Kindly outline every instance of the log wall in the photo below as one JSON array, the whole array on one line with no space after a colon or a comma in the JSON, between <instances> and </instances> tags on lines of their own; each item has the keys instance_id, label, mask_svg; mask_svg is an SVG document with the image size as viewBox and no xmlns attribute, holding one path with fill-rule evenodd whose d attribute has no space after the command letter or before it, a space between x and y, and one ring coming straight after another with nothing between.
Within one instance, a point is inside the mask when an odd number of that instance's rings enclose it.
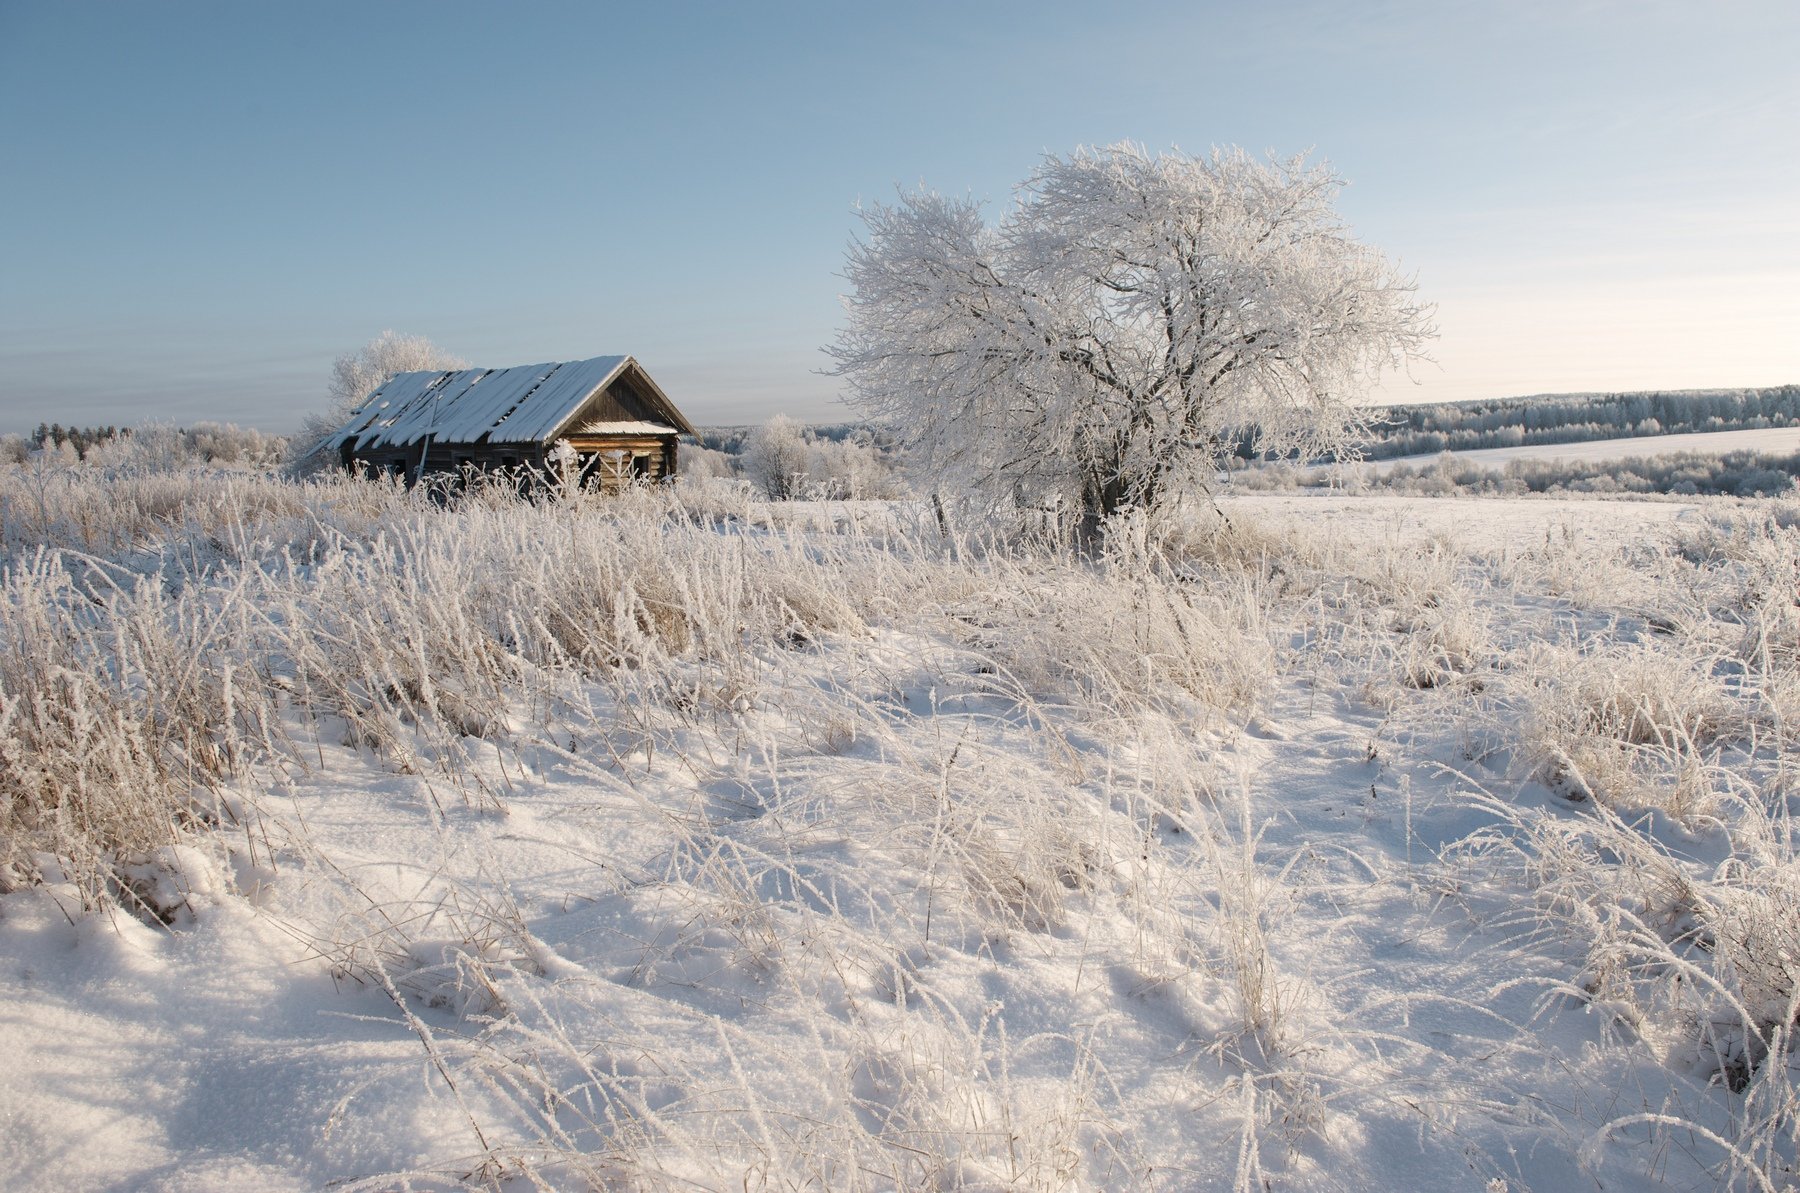
<instances>
[{"instance_id":1,"label":"log wall","mask_svg":"<svg viewBox=\"0 0 1800 1193\"><path fill-rule=\"evenodd\" d=\"M345 463L370 475L393 475L413 484L422 471L426 474L456 474L468 469L487 473L517 468L548 472L548 444L534 443L436 443L350 454ZM679 462L676 436L630 436L572 435L566 439L575 450L586 486L616 490L636 480L656 481L675 476Z\"/></svg>"}]
</instances>

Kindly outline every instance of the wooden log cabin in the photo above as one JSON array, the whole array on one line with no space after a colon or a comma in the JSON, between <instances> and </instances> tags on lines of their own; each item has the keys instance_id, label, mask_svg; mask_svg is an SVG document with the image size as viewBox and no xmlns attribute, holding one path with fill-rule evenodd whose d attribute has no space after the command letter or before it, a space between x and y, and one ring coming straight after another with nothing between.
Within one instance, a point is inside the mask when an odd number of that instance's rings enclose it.
<instances>
[{"instance_id":1,"label":"wooden log cabin","mask_svg":"<svg viewBox=\"0 0 1800 1193\"><path fill-rule=\"evenodd\" d=\"M402 373L373 391L326 443L348 468L400 477L411 483L429 475L504 471L539 481L573 475L586 487L616 490L634 482L672 478L678 470L678 436L696 434L693 427L639 363L631 356L604 356L581 361L504 368Z\"/></svg>"}]
</instances>

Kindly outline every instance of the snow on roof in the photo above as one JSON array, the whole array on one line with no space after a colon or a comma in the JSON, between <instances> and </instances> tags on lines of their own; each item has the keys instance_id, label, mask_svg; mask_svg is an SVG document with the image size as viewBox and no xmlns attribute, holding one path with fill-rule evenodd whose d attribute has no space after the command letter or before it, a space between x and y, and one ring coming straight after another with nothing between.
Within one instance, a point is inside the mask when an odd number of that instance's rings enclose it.
<instances>
[{"instance_id":1,"label":"snow on roof","mask_svg":"<svg viewBox=\"0 0 1800 1193\"><path fill-rule=\"evenodd\" d=\"M643 421L597 421L588 422L570 429L570 433L586 435L666 435L679 433L676 428L662 423Z\"/></svg>"},{"instance_id":2,"label":"snow on roof","mask_svg":"<svg viewBox=\"0 0 1800 1193\"><path fill-rule=\"evenodd\" d=\"M333 449L354 441L359 450L412 445L428 437L440 442L472 443L485 436L493 443L541 441L555 431L597 391L613 381L631 358L620 355L563 363L548 363L491 370L478 368L444 372L414 372L399 374L373 392L326 444ZM673 428L659 427L657 433L669 433Z\"/></svg>"}]
</instances>

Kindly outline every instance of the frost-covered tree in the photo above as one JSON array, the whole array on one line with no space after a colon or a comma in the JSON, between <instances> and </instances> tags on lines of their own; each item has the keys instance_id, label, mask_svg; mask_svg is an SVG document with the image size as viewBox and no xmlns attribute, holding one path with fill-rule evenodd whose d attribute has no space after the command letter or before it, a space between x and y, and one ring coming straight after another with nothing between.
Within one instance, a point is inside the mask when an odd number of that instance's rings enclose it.
<instances>
[{"instance_id":1,"label":"frost-covered tree","mask_svg":"<svg viewBox=\"0 0 1800 1193\"><path fill-rule=\"evenodd\" d=\"M679 479L685 482L693 482L711 480L730 480L737 476L737 458L734 454L700 445L694 445L681 448Z\"/></svg>"},{"instance_id":2,"label":"frost-covered tree","mask_svg":"<svg viewBox=\"0 0 1800 1193\"><path fill-rule=\"evenodd\" d=\"M335 358L327 388L328 404L324 410L306 415L293 441L291 464L298 472L314 471L330 462L319 449L320 441L340 428L363 398L397 374L405 372L464 368L467 362L441 350L425 337L402 335L388 329L356 351Z\"/></svg>"},{"instance_id":3,"label":"frost-covered tree","mask_svg":"<svg viewBox=\"0 0 1800 1193\"><path fill-rule=\"evenodd\" d=\"M790 500L801 496L808 476L811 448L806 430L799 422L785 415L776 415L750 433L745 443L741 464L745 476L773 500Z\"/></svg>"},{"instance_id":4,"label":"frost-covered tree","mask_svg":"<svg viewBox=\"0 0 1800 1193\"><path fill-rule=\"evenodd\" d=\"M1364 423L1354 402L1382 371L1418 357L1433 327L1411 279L1351 235L1332 205L1342 182L1326 167L1302 160L1262 161L1235 149L1197 157L1120 145L1049 157L1018 190L1014 208L996 226L984 222L979 202L919 191L862 211L867 233L847 254L848 324L830 349L854 406L891 429L919 471L938 483L999 500L1071 500L1093 517L1160 503L1206 489L1225 455L1246 434L1263 450L1314 452L1343 445Z\"/></svg>"},{"instance_id":5,"label":"frost-covered tree","mask_svg":"<svg viewBox=\"0 0 1800 1193\"><path fill-rule=\"evenodd\" d=\"M823 495L836 499L890 498L904 495L906 489L867 432L835 440L819 436L814 438L809 455L808 473L814 487Z\"/></svg>"}]
</instances>

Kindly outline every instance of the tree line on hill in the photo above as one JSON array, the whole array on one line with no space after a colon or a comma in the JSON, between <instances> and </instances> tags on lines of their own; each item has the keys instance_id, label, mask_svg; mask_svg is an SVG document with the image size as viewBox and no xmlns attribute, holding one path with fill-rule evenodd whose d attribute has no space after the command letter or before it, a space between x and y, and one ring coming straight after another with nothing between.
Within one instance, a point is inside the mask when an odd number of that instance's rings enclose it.
<instances>
[{"instance_id":1,"label":"tree line on hill","mask_svg":"<svg viewBox=\"0 0 1800 1193\"><path fill-rule=\"evenodd\" d=\"M1761 452L1745 450L1716 455L1688 452L1606 461L1512 460L1498 473L1456 467L1453 456L1445 469L1458 489L1468 492L1517 493L1612 493L1768 497L1789 494L1800 471L1800 452ZM1424 477L1436 465L1416 470ZM1407 471L1406 465L1395 465L1395 472ZM1399 477L1390 477L1397 484L1405 483Z\"/></svg>"},{"instance_id":2,"label":"tree line on hill","mask_svg":"<svg viewBox=\"0 0 1800 1193\"><path fill-rule=\"evenodd\" d=\"M1229 490L1260 492L1306 489L1390 493L1419 496L1556 494L1570 493L1696 496L1770 497L1791 495L1800 473L1800 452L1764 452L1745 450L1719 454L1680 452L1606 460L1514 458L1496 468L1445 452L1434 458L1400 462L1382 469L1368 463L1326 468L1302 466L1288 461L1246 466L1230 471Z\"/></svg>"},{"instance_id":3,"label":"tree line on hill","mask_svg":"<svg viewBox=\"0 0 1800 1193\"><path fill-rule=\"evenodd\" d=\"M1800 425L1800 384L1761 388L1554 395L1395 406L1383 412L1373 434L1360 445L1361 458L1375 460L1460 451L1675 434L1762 429ZM1249 459L1248 444L1242 444L1238 454Z\"/></svg>"}]
</instances>

